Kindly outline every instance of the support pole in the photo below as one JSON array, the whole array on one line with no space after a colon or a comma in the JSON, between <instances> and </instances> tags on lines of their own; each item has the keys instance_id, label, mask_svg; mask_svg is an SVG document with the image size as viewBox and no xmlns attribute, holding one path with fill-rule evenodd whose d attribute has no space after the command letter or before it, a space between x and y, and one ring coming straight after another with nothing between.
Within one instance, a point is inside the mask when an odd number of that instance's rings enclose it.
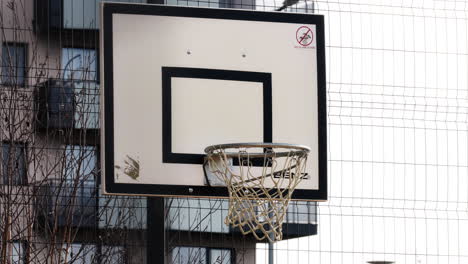
<instances>
[{"instance_id":1,"label":"support pole","mask_svg":"<svg viewBox=\"0 0 468 264\"><path fill-rule=\"evenodd\" d=\"M147 263L159 263L164 264L165 262L166 251L165 234L165 217L164 198L158 198L148 198L147 201Z\"/></svg>"},{"instance_id":2,"label":"support pole","mask_svg":"<svg viewBox=\"0 0 468 264\"><path fill-rule=\"evenodd\" d=\"M274 262L274 243L269 242L268 245L268 264L273 264Z\"/></svg>"}]
</instances>

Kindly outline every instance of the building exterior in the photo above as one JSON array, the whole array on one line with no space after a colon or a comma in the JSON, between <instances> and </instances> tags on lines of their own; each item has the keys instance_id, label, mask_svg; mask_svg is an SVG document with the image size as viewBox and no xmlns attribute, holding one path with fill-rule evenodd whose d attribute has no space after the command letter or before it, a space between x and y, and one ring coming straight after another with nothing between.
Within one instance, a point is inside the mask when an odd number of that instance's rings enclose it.
<instances>
[{"instance_id":1,"label":"building exterior","mask_svg":"<svg viewBox=\"0 0 468 264\"><path fill-rule=\"evenodd\" d=\"M255 263L258 241L225 226L223 222L227 209L227 201L212 199L168 199L136 197L110 197L101 194L99 160L99 32L99 0L41 0L27 1L0 1L1 64L0 105L1 176L0 181L0 263L158 263L162 254L167 263ZM316 203L297 202L289 207L288 220L284 227L285 238L317 234ZM212 7L228 7L254 9L255 3L251 1L171 1L164 2L147 0L149 4L179 4ZM125 2L147 2L143 0L130 1Z\"/></svg>"}]
</instances>

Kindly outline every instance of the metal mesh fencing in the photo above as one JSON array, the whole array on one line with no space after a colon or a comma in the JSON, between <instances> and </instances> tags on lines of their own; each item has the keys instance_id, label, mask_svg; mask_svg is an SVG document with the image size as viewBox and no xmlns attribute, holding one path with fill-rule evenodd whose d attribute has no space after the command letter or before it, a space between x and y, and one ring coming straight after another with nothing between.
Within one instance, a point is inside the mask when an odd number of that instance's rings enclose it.
<instances>
[{"instance_id":1,"label":"metal mesh fencing","mask_svg":"<svg viewBox=\"0 0 468 264\"><path fill-rule=\"evenodd\" d=\"M155 199L132 196L105 197L100 190L99 127L99 0L0 0L0 263L152 263L150 252L163 252L167 263L364 263L375 261L402 263L468 263L468 139L468 3L459 0L369 1L285 1L258 0L186 1L120 1L126 2L269 11L284 8L283 12L316 13L325 17L327 91L329 200L323 203L296 201L289 206L284 227L284 240L273 244L261 243L223 224L228 210L227 200L174 198L164 200L157 214L163 217L164 232L157 233L166 244L159 248L149 246L148 226L156 217L147 207Z\"/></svg>"}]
</instances>

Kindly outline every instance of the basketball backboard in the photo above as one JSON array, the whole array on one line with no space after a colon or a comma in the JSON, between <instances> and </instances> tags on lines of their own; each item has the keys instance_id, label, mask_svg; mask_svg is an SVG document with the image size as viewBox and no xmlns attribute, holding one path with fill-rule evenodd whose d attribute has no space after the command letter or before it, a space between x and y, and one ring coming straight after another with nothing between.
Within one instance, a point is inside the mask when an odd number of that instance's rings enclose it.
<instances>
[{"instance_id":1,"label":"basketball backboard","mask_svg":"<svg viewBox=\"0 0 468 264\"><path fill-rule=\"evenodd\" d=\"M324 21L321 15L299 14L133 4L103 3L101 7L101 83L103 90L101 99L102 115L102 168L104 192L109 194L176 196L226 197L228 193L225 187L208 187L202 169L205 146L209 145L240 142L277 142L306 145L311 148L307 166L309 178L302 181L294 193L294 199L325 200L327 193L326 150L326 114Z\"/></svg>"}]
</instances>

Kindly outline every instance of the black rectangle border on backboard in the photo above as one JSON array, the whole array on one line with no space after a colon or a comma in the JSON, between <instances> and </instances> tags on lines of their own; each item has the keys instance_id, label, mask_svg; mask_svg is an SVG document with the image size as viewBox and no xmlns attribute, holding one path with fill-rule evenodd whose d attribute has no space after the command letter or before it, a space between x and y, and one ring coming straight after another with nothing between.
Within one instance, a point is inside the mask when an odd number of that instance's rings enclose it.
<instances>
[{"instance_id":1,"label":"black rectangle border on backboard","mask_svg":"<svg viewBox=\"0 0 468 264\"><path fill-rule=\"evenodd\" d=\"M173 136L172 121L172 78L182 78L205 79L215 80L238 81L262 83L263 91L263 102L257 102L263 105L263 142L272 142L272 92L271 73L252 72L212 69L177 67L162 67L162 98L163 114L162 149L163 163L169 163L192 164L203 164L205 155L201 154L177 153L172 151Z\"/></svg>"},{"instance_id":2,"label":"black rectangle border on backboard","mask_svg":"<svg viewBox=\"0 0 468 264\"><path fill-rule=\"evenodd\" d=\"M103 186L104 193L119 195L166 196L207 197L227 197L228 193L226 188L219 187L168 185L141 184L116 183L114 176L114 137L113 124L114 120L113 111L114 107L113 102L113 29L112 18L113 14L157 15L162 16L191 17L213 19L224 19L244 21L255 21L302 24L314 24L316 28L317 71L318 133L318 140L319 190L296 190L293 195L293 199L304 200L315 200L320 201L327 200L327 128L326 91L325 44L324 19L323 15L271 12L225 9L182 7L156 5L113 3L103 2L102 6L101 29L102 68L101 83L104 87L102 97L104 117L101 123L104 127L101 142L105 145L101 148L103 153L102 159L104 177Z\"/></svg>"}]
</instances>

